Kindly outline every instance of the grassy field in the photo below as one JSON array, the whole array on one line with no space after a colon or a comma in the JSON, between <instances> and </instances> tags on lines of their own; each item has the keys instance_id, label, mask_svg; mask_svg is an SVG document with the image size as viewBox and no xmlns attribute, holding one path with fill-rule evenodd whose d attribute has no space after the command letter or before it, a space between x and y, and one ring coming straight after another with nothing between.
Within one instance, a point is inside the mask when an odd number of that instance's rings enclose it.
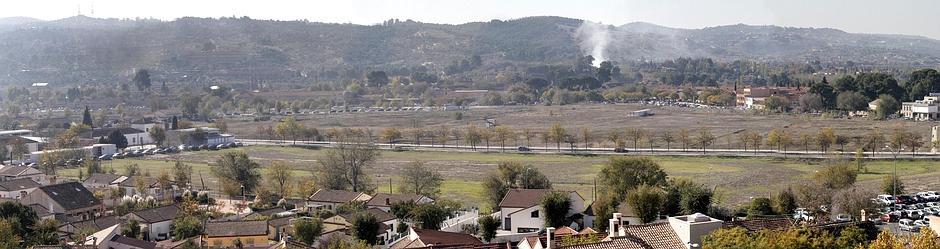
<instances>
[{"instance_id":1,"label":"grassy field","mask_svg":"<svg viewBox=\"0 0 940 249\"><path fill-rule=\"evenodd\" d=\"M443 197L458 200L471 206L483 204L481 181L487 174L494 172L498 162L512 160L524 162L540 170L550 178L557 189L576 190L586 198L592 199L593 179L604 163L608 161L608 156L530 155L514 154L458 152L407 152L383 152L379 160L369 171L379 192L389 192L389 179L391 179L391 191L397 192L398 174L403 166L415 160L422 161L445 176L442 192ZM833 162L824 160L712 157L653 157L671 177L685 177L714 188L720 193L722 203L729 205L739 205L754 197L770 195L789 186L795 186L810 180L812 173ZM254 146L238 149L192 152L170 156L160 155L144 159L127 159L104 162L105 170L113 166L117 172L122 172L126 165L138 164L143 172L156 176L164 170L169 171L177 159L194 166L194 184L199 187L203 178L207 188L218 189L218 182L211 172L211 164L224 152L238 150L247 152L251 158L266 166L274 161L281 160L289 162L294 166L295 183L311 180L311 170L324 151L300 148L272 146ZM910 190L930 189L935 190L940 189L940 165L933 161L898 161L898 171ZM893 173L894 161L872 161L864 163L869 173L859 175L859 186L877 190L883 176ZM59 170L60 176L78 177L78 168Z\"/></svg>"}]
</instances>

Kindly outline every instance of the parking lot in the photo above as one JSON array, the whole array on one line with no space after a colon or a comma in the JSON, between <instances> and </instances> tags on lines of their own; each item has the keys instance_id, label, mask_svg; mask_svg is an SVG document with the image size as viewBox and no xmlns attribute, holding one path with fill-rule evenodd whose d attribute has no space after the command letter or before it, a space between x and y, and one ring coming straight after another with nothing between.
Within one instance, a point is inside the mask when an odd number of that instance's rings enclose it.
<instances>
[{"instance_id":1,"label":"parking lot","mask_svg":"<svg viewBox=\"0 0 940 249\"><path fill-rule=\"evenodd\" d=\"M940 194L936 191L924 191L916 193L894 196L886 194L879 195L871 200L879 206L878 220L884 222L883 229L887 229L896 234L907 234L917 232L921 229L928 229L929 225L929 221L928 217L935 216L940 216Z\"/></svg>"}]
</instances>

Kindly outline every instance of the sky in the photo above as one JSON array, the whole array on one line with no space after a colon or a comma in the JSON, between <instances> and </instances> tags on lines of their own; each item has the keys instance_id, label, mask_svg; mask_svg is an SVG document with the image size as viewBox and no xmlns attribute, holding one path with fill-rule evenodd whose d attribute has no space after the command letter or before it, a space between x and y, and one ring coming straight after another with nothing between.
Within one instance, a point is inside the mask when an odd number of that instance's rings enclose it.
<instances>
[{"instance_id":1,"label":"sky","mask_svg":"<svg viewBox=\"0 0 940 249\"><path fill-rule=\"evenodd\" d=\"M875 0L394 0L213 0L0 0L0 17L23 16L52 20L83 14L89 16L103 18L153 18L169 20L184 16L211 17L248 16L257 19L300 20L340 23L375 24L392 18L409 19L425 22L458 24L465 22L514 19L529 16L562 16L615 25L633 22L647 22L676 28L697 28L736 24L769 25L800 27L835 28L855 33L872 33L917 35L940 39L940 16L935 11L940 8L940 0L897 0L893 1Z\"/></svg>"}]
</instances>

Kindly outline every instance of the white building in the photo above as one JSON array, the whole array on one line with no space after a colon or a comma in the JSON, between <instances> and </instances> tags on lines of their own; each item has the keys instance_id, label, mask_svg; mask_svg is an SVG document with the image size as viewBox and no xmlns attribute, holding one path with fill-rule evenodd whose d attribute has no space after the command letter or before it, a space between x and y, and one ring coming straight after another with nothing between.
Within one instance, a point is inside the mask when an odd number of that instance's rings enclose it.
<instances>
[{"instance_id":1,"label":"white building","mask_svg":"<svg viewBox=\"0 0 940 249\"><path fill-rule=\"evenodd\" d=\"M501 201L499 205L500 213L500 218L502 222L502 229L514 233L531 233L541 231L544 227L544 216L540 203L543 197L554 190L548 189L510 189ZM564 193L568 194L571 204L568 215L569 217L582 212L584 208L584 199L576 191L565 191Z\"/></svg>"},{"instance_id":2,"label":"white building","mask_svg":"<svg viewBox=\"0 0 940 249\"><path fill-rule=\"evenodd\" d=\"M108 136L115 131L117 131L124 135L128 146L136 146L153 144L154 142L147 131L129 127L125 128L100 128L94 129L91 133L90 137L97 140Z\"/></svg>"},{"instance_id":3,"label":"white building","mask_svg":"<svg viewBox=\"0 0 940 249\"><path fill-rule=\"evenodd\" d=\"M903 117L919 121L937 120L940 116L940 93L930 93L929 95L924 97L923 100L919 100L912 102L903 102L901 108L900 112Z\"/></svg>"},{"instance_id":4,"label":"white building","mask_svg":"<svg viewBox=\"0 0 940 249\"><path fill-rule=\"evenodd\" d=\"M28 178L23 178L19 179L5 181L0 181L0 198L11 199L19 199L41 186L40 184Z\"/></svg>"},{"instance_id":5,"label":"white building","mask_svg":"<svg viewBox=\"0 0 940 249\"><path fill-rule=\"evenodd\" d=\"M306 205L308 209L315 210L327 210L334 211L340 205L356 201L368 202L373 196L360 192L354 192L342 190L337 190L319 189L307 199Z\"/></svg>"},{"instance_id":6,"label":"white building","mask_svg":"<svg viewBox=\"0 0 940 249\"><path fill-rule=\"evenodd\" d=\"M123 217L126 220L135 220L139 222L144 240L155 241L165 240L170 238L171 227L172 221L180 215L178 206L173 205L159 207L136 211L128 214Z\"/></svg>"}]
</instances>

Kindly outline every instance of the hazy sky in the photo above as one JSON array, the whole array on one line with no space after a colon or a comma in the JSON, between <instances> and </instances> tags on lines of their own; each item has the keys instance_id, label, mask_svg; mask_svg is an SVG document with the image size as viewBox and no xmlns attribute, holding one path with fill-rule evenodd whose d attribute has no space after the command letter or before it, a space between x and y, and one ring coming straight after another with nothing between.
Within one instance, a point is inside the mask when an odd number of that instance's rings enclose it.
<instances>
[{"instance_id":1,"label":"hazy sky","mask_svg":"<svg viewBox=\"0 0 940 249\"><path fill-rule=\"evenodd\" d=\"M49 20L73 16L79 12L79 5L83 14L96 17L116 17L121 18L148 17L169 20L184 16L214 17L231 16L248 16L258 19L276 19L287 20L306 19L313 21L366 24L374 24L391 18L406 19L436 23L459 23L497 19L510 19L528 16L549 15L570 17L617 25L637 21L649 22L671 27L694 28L742 23L749 24L767 24L800 27L830 27L858 33L882 33L920 35L940 39L940 16L935 11L940 8L939 0L897 0L893 1L871 0L618 0L385 0L204 0L0 0L0 17L26 16Z\"/></svg>"}]
</instances>

